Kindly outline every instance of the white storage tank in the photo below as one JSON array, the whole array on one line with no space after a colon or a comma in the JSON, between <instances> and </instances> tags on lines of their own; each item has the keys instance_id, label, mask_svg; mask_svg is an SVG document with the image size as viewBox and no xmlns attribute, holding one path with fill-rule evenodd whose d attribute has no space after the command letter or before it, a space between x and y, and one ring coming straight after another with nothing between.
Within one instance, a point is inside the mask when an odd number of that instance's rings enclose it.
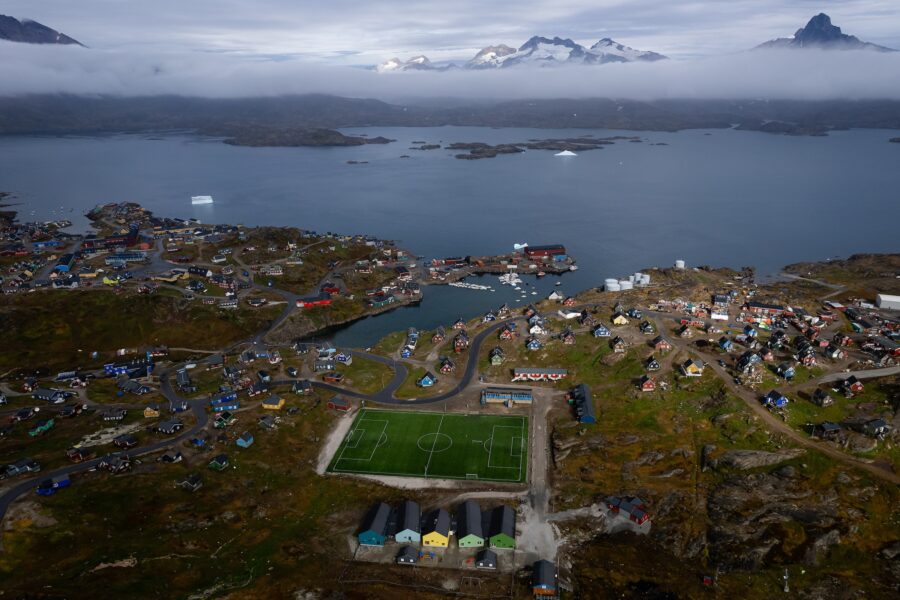
<instances>
[{"instance_id":1,"label":"white storage tank","mask_svg":"<svg viewBox=\"0 0 900 600\"><path fill-rule=\"evenodd\" d=\"M675 268L678 269L685 269L685 261L680 259L675 261Z\"/></svg>"},{"instance_id":2,"label":"white storage tank","mask_svg":"<svg viewBox=\"0 0 900 600\"><path fill-rule=\"evenodd\" d=\"M618 282L615 282L611 283L607 283L605 286L606 290L616 292L621 290L620 286Z\"/></svg>"},{"instance_id":3,"label":"white storage tank","mask_svg":"<svg viewBox=\"0 0 900 600\"><path fill-rule=\"evenodd\" d=\"M628 278L628 281L632 283L636 282L635 281L635 277L634 275L630 275Z\"/></svg>"},{"instance_id":4,"label":"white storage tank","mask_svg":"<svg viewBox=\"0 0 900 600\"><path fill-rule=\"evenodd\" d=\"M633 289L633 282L627 280L623 280L619 282L620 287L622 291L629 290Z\"/></svg>"},{"instance_id":5,"label":"white storage tank","mask_svg":"<svg viewBox=\"0 0 900 600\"><path fill-rule=\"evenodd\" d=\"M650 284L650 275L648 274L642 274L641 279L641 284L646 286Z\"/></svg>"},{"instance_id":6,"label":"white storage tank","mask_svg":"<svg viewBox=\"0 0 900 600\"><path fill-rule=\"evenodd\" d=\"M634 274L634 278L633 281L636 282L640 282L641 279L643 274L641 272L637 272Z\"/></svg>"},{"instance_id":7,"label":"white storage tank","mask_svg":"<svg viewBox=\"0 0 900 600\"><path fill-rule=\"evenodd\" d=\"M604 282L605 285L616 284L618 284L618 280L614 278L606 278Z\"/></svg>"}]
</instances>

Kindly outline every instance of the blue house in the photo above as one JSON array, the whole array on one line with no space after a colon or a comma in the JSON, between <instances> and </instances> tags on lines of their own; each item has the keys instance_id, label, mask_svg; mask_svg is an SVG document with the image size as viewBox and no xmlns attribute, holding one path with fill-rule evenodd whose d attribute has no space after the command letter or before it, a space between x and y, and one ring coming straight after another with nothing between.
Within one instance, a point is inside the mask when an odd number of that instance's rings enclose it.
<instances>
[{"instance_id":1,"label":"blue house","mask_svg":"<svg viewBox=\"0 0 900 600\"><path fill-rule=\"evenodd\" d=\"M404 347L401 351L400 355L401 355L402 358L408 358L411 356L412 352L408 347Z\"/></svg>"},{"instance_id":2,"label":"blue house","mask_svg":"<svg viewBox=\"0 0 900 600\"><path fill-rule=\"evenodd\" d=\"M743 329L743 333L750 338L755 338L758 336L758 332L756 328L755 328L750 325L746 325Z\"/></svg>"},{"instance_id":3,"label":"blue house","mask_svg":"<svg viewBox=\"0 0 900 600\"><path fill-rule=\"evenodd\" d=\"M364 519L357 537L360 545L377 546L382 546L385 544L387 528L391 510L389 506L383 502L377 502L370 510L367 514Z\"/></svg>"},{"instance_id":4,"label":"blue house","mask_svg":"<svg viewBox=\"0 0 900 600\"><path fill-rule=\"evenodd\" d=\"M435 375L429 371L424 374L417 382L418 387L430 387L434 386L437 380Z\"/></svg>"},{"instance_id":5,"label":"blue house","mask_svg":"<svg viewBox=\"0 0 900 600\"><path fill-rule=\"evenodd\" d=\"M789 401L787 397L786 397L776 390L772 390L763 397L763 404L769 407L781 408L787 405Z\"/></svg>"},{"instance_id":6,"label":"blue house","mask_svg":"<svg viewBox=\"0 0 900 600\"><path fill-rule=\"evenodd\" d=\"M69 475L62 475L48 479L40 483L36 491L37 495L47 496L55 494L58 489L64 488L70 485Z\"/></svg>"},{"instance_id":7,"label":"blue house","mask_svg":"<svg viewBox=\"0 0 900 600\"><path fill-rule=\"evenodd\" d=\"M242 448L248 448L253 445L254 439L252 435L248 432L244 432L236 441L237 445Z\"/></svg>"},{"instance_id":8,"label":"blue house","mask_svg":"<svg viewBox=\"0 0 900 600\"><path fill-rule=\"evenodd\" d=\"M352 364L352 354L349 352L339 352L335 357L335 361L348 366Z\"/></svg>"},{"instance_id":9,"label":"blue house","mask_svg":"<svg viewBox=\"0 0 900 600\"><path fill-rule=\"evenodd\" d=\"M557 578L556 567L552 562L545 560L538 560L533 564L532 575L532 590L535 597L552 596L556 596L557 590Z\"/></svg>"},{"instance_id":10,"label":"blue house","mask_svg":"<svg viewBox=\"0 0 900 600\"><path fill-rule=\"evenodd\" d=\"M211 397L210 402L210 406L214 412L219 412L236 410L241 406L237 398L237 393L233 391L229 392L223 392Z\"/></svg>"},{"instance_id":11,"label":"blue house","mask_svg":"<svg viewBox=\"0 0 900 600\"><path fill-rule=\"evenodd\" d=\"M730 351L733 347L733 342L728 338L723 336L719 339L718 344L721 349L726 351Z\"/></svg>"},{"instance_id":12,"label":"blue house","mask_svg":"<svg viewBox=\"0 0 900 600\"><path fill-rule=\"evenodd\" d=\"M395 540L400 543L415 543L417 544L421 542L421 510L419 504L410 500L406 500L400 506L397 515L397 531L395 535Z\"/></svg>"},{"instance_id":13,"label":"blue house","mask_svg":"<svg viewBox=\"0 0 900 600\"><path fill-rule=\"evenodd\" d=\"M610 331L607 327L602 324L599 324L594 328L593 333L594 337L610 337Z\"/></svg>"},{"instance_id":14,"label":"blue house","mask_svg":"<svg viewBox=\"0 0 900 600\"><path fill-rule=\"evenodd\" d=\"M794 366L787 363L782 363L778 365L776 370L777 374L787 380L793 379L796 373Z\"/></svg>"},{"instance_id":15,"label":"blue house","mask_svg":"<svg viewBox=\"0 0 900 600\"><path fill-rule=\"evenodd\" d=\"M572 402L577 420L581 423L588 424L596 423L596 418L592 399L592 395L588 386L584 384L580 384L571 390L569 396Z\"/></svg>"},{"instance_id":16,"label":"blue house","mask_svg":"<svg viewBox=\"0 0 900 600\"><path fill-rule=\"evenodd\" d=\"M530 337L526 342L526 348L529 350L539 350L544 347L540 340L535 337Z\"/></svg>"}]
</instances>

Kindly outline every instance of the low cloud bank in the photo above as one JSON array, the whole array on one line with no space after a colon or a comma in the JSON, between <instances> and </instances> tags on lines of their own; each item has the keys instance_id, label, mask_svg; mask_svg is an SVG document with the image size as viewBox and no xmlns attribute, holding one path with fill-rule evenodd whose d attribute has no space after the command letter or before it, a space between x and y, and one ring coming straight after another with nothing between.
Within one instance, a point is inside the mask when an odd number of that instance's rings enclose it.
<instances>
[{"instance_id":1,"label":"low cloud bank","mask_svg":"<svg viewBox=\"0 0 900 600\"><path fill-rule=\"evenodd\" d=\"M703 99L759 98L808 100L829 99L900 99L900 53L821 51L754 51L706 59L548 68L516 68L482 71L414 72L379 74L367 69L311 63L296 59L260 60L226 54L194 53L135 53L67 47L37 46L0 42L0 95L57 94L140 96L173 94L187 96L227 98L316 93L384 99L442 97L493 99L610 97L643 100L672 98Z\"/></svg>"}]
</instances>

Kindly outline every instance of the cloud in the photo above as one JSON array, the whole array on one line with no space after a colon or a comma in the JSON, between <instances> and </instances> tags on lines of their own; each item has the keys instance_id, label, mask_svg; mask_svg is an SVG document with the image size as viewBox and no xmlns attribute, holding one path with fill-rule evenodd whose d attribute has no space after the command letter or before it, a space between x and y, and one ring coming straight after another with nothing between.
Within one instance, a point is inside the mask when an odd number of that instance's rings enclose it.
<instances>
[{"instance_id":1,"label":"cloud","mask_svg":"<svg viewBox=\"0 0 900 600\"><path fill-rule=\"evenodd\" d=\"M533 35L564 36L586 44L607 36L637 48L652 50L679 58L744 50L772 38L789 36L814 14L825 10L843 30L868 41L900 48L900 4L894 0L559 0L419 0L328 0L155 0L151 2L122 2L118 0L5 0L2 10L5 14L36 19L97 49L198 50L270 55L302 53L330 61L350 62L339 54L345 51L359 52L371 64L396 55L426 54L433 59L468 59L482 46L499 43L518 46Z\"/></svg>"},{"instance_id":2,"label":"cloud","mask_svg":"<svg viewBox=\"0 0 900 600\"><path fill-rule=\"evenodd\" d=\"M302 57L275 61L236 56L229 53L115 51L5 43L0 42L0 95L58 93L136 96L169 94L208 97L242 97L321 93L392 100L414 97L449 97L479 99L611 97L636 99L687 98L854 99L900 99L900 53L813 51L757 51L704 59L550 68L518 68L484 71L415 72L382 74L359 68L310 62Z\"/></svg>"}]
</instances>

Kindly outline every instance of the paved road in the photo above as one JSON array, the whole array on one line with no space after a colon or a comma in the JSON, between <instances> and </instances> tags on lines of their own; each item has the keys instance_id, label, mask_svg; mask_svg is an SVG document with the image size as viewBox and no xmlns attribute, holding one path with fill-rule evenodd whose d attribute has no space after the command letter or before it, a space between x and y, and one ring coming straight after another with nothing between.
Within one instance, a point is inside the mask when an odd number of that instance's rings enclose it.
<instances>
[{"instance_id":1,"label":"paved road","mask_svg":"<svg viewBox=\"0 0 900 600\"><path fill-rule=\"evenodd\" d=\"M173 390L169 381L168 374L162 374L161 379L161 390L170 401L177 401L186 400L189 404L196 421L192 427L175 436L165 438L153 443L128 451L129 456L139 456L155 452L175 445L194 436L205 428L209 419L204 400L187 400L180 397ZM12 502L20 496L33 490L42 480L63 475L71 475L91 470L100 462L101 456L81 463L69 465L46 473L42 472L37 476L20 482L5 492L0 497L0 520L1 522Z\"/></svg>"},{"instance_id":2,"label":"paved road","mask_svg":"<svg viewBox=\"0 0 900 600\"><path fill-rule=\"evenodd\" d=\"M741 386L736 385L726 369L720 366L715 359L704 354L680 338L675 337L670 339L676 348L701 356L732 393L745 402L748 408L762 420L770 430L781 434L802 447L823 453L836 460L853 467L861 468L881 479L889 481L895 484L900 484L900 476L875 465L849 455L827 443L818 441L802 434L777 417L765 407L764 407L755 393ZM840 378L846 377L847 373L840 373ZM884 376L887 370L880 370Z\"/></svg>"},{"instance_id":3,"label":"paved road","mask_svg":"<svg viewBox=\"0 0 900 600\"><path fill-rule=\"evenodd\" d=\"M408 370L404 364L389 358L361 351L354 351L354 355L388 365L394 370L394 375L386 387L377 393L368 395L319 381L312 382L315 387L346 396L381 404L394 405L424 405L444 401L459 393L469 385L477 373L477 363L480 350L485 340L509 320L495 322L471 339L465 371L458 385L451 390L433 397L405 400L395 398L394 394L407 378ZM209 420L205 399L189 400L178 395L171 385L170 374L177 368L173 366L160 374L160 391L170 403L187 401L196 419L195 425L178 435L128 451L129 455L138 456L154 452L172 446L192 437L205 428ZM0 495L0 522L5 515L11 503L20 496L32 490L43 480L60 475L70 475L87 471L95 467L100 459L96 458L89 461L71 465L24 480ZM276 381L273 385L291 385L293 380ZM262 334L249 340L254 343L266 334L268 330ZM200 364L209 361L211 356L194 362ZM290 310L283 312L285 319ZM278 320L270 328L277 327ZM292 302L288 308L294 307Z\"/></svg>"},{"instance_id":4,"label":"paved road","mask_svg":"<svg viewBox=\"0 0 900 600\"><path fill-rule=\"evenodd\" d=\"M882 377L900 374L900 366L896 366L885 368L833 373L822 376L818 381L822 383L837 381L841 381L853 375L860 379Z\"/></svg>"},{"instance_id":5,"label":"paved road","mask_svg":"<svg viewBox=\"0 0 900 600\"><path fill-rule=\"evenodd\" d=\"M393 395L406 379L408 372L406 365L398 361L362 351L353 351L356 355L390 366L395 374L385 388L374 394L365 394L318 381L313 382L314 387L346 396L381 404L411 406L438 403L458 395L470 385L478 370L478 358L483 342L505 324L521 318L520 316L495 322L474 336L470 343L465 369L459 383L452 389L435 396L408 400L397 399ZM816 450L846 464L863 469L883 479L900 485L900 476L849 455L827 444L820 443L797 432L762 406L752 392L734 384L728 373L713 360L707 359L711 367L731 391L745 402L749 408L763 420L771 430L779 432L800 446ZM209 419L205 400L188 400L179 396L172 387L169 376L176 366L160 373L160 390L170 403L187 401L196 419L195 425L178 435L129 451L130 455L137 456L154 452L176 444L195 435L206 427ZM95 468L98 458L86 462L67 466L20 482L0 495L0 522L14 499L38 486L39 482L58 475L79 473ZM243 342L233 345L230 349L248 343L257 343L286 320L295 308L298 295L282 290L253 283L253 287L278 294L287 301L287 306L266 330ZM855 372L858 377L877 377L900 372L900 366L895 368ZM645 311L647 318L677 319L674 314ZM672 338L674 346L703 355L678 338ZM821 379L825 381L845 378L847 373L838 373ZM596 309L596 305L585 304L571 310ZM290 385L294 380L274 381L275 385ZM541 505L545 504L545 498L531 498ZM202 363L208 361L211 356L195 362ZM662 330L656 322L658 332Z\"/></svg>"}]
</instances>

